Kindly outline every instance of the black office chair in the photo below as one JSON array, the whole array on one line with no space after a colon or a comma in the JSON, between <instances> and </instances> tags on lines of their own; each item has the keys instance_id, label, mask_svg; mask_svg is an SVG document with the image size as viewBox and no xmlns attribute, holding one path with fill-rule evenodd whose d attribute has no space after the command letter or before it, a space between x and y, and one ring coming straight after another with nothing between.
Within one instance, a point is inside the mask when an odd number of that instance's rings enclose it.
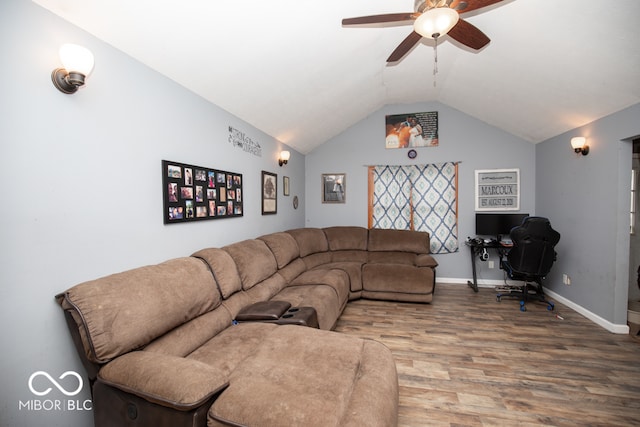
<instances>
[{"instance_id":1,"label":"black office chair","mask_svg":"<svg viewBox=\"0 0 640 427\"><path fill-rule=\"evenodd\" d=\"M505 259L500 254L500 264L510 279L524 282L523 286L510 290L506 293L498 293L496 300L500 301L502 297L520 297L520 311L526 311L525 303L530 299L547 303L547 310L554 310L554 304L546 299L543 291L542 282L550 270L557 257L554 246L560 241L560 234L552 228L548 219L541 217L526 217L521 226L513 228L509 234L514 245L508 252Z\"/></svg>"}]
</instances>

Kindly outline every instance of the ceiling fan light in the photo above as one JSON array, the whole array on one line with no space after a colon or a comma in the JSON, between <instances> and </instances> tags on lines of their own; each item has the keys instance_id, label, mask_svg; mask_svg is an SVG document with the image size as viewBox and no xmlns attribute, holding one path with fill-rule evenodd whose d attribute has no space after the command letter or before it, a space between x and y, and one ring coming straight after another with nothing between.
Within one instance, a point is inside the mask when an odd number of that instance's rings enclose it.
<instances>
[{"instance_id":1,"label":"ceiling fan light","mask_svg":"<svg viewBox=\"0 0 640 427\"><path fill-rule=\"evenodd\" d=\"M447 34L457 23L459 19L459 15L458 12L448 7L440 7L438 8L433 8L420 15L414 22L414 30L422 36L433 39Z\"/></svg>"}]
</instances>

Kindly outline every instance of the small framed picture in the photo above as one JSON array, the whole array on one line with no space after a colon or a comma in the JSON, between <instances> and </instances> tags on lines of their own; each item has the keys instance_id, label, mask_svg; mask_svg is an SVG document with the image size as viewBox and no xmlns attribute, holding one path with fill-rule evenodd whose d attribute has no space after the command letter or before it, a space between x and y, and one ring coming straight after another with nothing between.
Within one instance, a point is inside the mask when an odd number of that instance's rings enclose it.
<instances>
[{"instance_id":1,"label":"small framed picture","mask_svg":"<svg viewBox=\"0 0 640 427\"><path fill-rule=\"evenodd\" d=\"M285 196L289 196L290 194L290 178L287 176L283 176L283 195Z\"/></svg>"},{"instance_id":2,"label":"small framed picture","mask_svg":"<svg viewBox=\"0 0 640 427\"><path fill-rule=\"evenodd\" d=\"M334 173L332 174L322 174L321 187L322 203L346 203L346 173Z\"/></svg>"},{"instance_id":3,"label":"small framed picture","mask_svg":"<svg viewBox=\"0 0 640 427\"><path fill-rule=\"evenodd\" d=\"M273 214L277 214L277 175L266 171L262 171L262 215Z\"/></svg>"}]
</instances>

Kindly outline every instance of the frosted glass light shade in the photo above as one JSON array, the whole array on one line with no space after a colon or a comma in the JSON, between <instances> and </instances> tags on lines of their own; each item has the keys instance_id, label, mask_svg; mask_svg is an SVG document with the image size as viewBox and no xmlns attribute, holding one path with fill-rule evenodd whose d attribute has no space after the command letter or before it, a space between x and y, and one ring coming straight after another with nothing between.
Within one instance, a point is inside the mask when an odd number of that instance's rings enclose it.
<instances>
[{"instance_id":1,"label":"frosted glass light shade","mask_svg":"<svg viewBox=\"0 0 640 427\"><path fill-rule=\"evenodd\" d=\"M589 153L589 146L587 145L586 138L584 137L573 137L571 140L571 145L575 153L580 153L585 156Z\"/></svg>"},{"instance_id":2,"label":"frosted glass light shade","mask_svg":"<svg viewBox=\"0 0 640 427\"><path fill-rule=\"evenodd\" d=\"M64 67L68 73L79 73L88 76L91 72L94 66L94 57L90 50L81 46L73 44L63 44L59 50L59 57Z\"/></svg>"},{"instance_id":3,"label":"frosted glass light shade","mask_svg":"<svg viewBox=\"0 0 640 427\"><path fill-rule=\"evenodd\" d=\"M571 140L571 145L574 150L583 148L586 142L586 138L584 137L573 137Z\"/></svg>"},{"instance_id":4,"label":"frosted glass light shade","mask_svg":"<svg viewBox=\"0 0 640 427\"><path fill-rule=\"evenodd\" d=\"M288 161L290 158L290 152L286 150L282 150L284 151L281 151L278 160L279 166L283 166L283 165L288 163Z\"/></svg>"},{"instance_id":5,"label":"frosted glass light shade","mask_svg":"<svg viewBox=\"0 0 640 427\"><path fill-rule=\"evenodd\" d=\"M422 36L433 39L447 34L457 23L459 19L459 15L458 12L448 7L440 7L438 8L433 8L420 15L414 22L414 30Z\"/></svg>"}]
</instances>

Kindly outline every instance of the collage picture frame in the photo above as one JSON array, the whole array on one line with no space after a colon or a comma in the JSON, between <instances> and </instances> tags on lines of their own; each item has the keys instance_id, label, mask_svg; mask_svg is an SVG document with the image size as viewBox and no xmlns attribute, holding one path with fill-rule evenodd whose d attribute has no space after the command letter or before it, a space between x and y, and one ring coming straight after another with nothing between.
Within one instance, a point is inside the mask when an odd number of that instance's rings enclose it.
<instances>
[{"instance_id":1,"label":"collage picture frame","mask_svg":"<svg viewBox=\"0 0 640 427\"><path fill-rule=\"evenodd\" d=\"M162 160L163 208L163 218L165 224L170 224L204 220L208 220L237 217L243 216L243 174L171 161Z\"/></svg>"}]
</instances>

